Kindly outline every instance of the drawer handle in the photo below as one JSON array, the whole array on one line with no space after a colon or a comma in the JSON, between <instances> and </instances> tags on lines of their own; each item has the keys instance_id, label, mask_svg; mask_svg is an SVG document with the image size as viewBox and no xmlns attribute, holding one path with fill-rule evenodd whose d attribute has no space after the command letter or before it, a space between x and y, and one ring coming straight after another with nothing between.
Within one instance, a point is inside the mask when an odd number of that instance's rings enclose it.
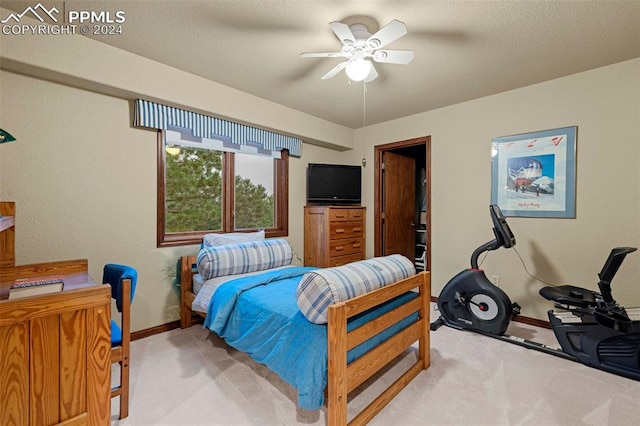
<instances>
[{"instance_id":1,"label":"drawer handle","mask_svg":"<svg viewBox=\"0 0 640 426\"><path fill-rule=\"evenodd\" d=\"M336 251L340 251L344 250L344 246L340 245L342 246L336 246L335 249Z\"/></svg>"},{"instance_id":2,"label":"drawer handle","mask_svg":"<svg viewBox=\"0 0 640 426\"><path fill-rule=\"evenodd\" d=\"M335 217L338 218L343 218L347 216L343 214L342 214L335 214Z\"/></svg>"},{"instance_id":3,"label":"drawer handle","mask_svg":"<svg viewBox=\"0 0 640 426\"><path fill-rule=\"evenodd\" d=\"M362 228L360 227L354 227L353 230L353 232L361 232Z\"/></svg>"},{"instance_id":4,"label":"drawer handle","mask_svg":"<svg viewBox=\"0 0 640 426\"><path fill-rule=\"evenodd\" d=\"M343 228L338 228L340 229L336 229L335 232L338 233L343 233L345 232Z\"/></svg>"},{"instance_id":5,"label":"drawer handle","mask_svg":"<svg viewBox=\"0 0 640 426\"><path fill-rule=\"evenodd\" d=\"M360 248L361 244L359 243L355 243L351 246L354 248Z\"/></svg>"}]
</instances>

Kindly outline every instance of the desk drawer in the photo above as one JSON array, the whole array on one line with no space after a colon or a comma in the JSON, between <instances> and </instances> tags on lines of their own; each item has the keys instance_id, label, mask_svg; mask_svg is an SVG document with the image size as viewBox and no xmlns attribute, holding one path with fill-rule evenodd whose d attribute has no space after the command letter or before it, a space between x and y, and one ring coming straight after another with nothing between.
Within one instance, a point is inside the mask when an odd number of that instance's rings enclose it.
<instances>
[{"instance_id":1,"label":"desk drawer","mask_svg":"<svg viewBox=\"0 0 640 426\"><path fill-rule=\"evenodd\" d=\"M357 253L343 256L333 257L329 258L329 267L341 266L355 261L364 260L364 254L363 252Z\"/></svg>"},{"instance_id":2,"label":"desk drawer","mask_svg":"<svg viewBox=\"0 0 640 426\"><path fill-rule=\"evenodd\" d=\"M355 253L360 253L364 251L364 238L353 238L351 239L345 239L330 241L329 245L330 249L330 257L340 256Z\"/></svg>"},{"instance_id":3,"label":"desk drawer","mask_svg":"<svg viewBox=\"0 0 640 426\"><path fill-rule=\"evenodd\" d=\"M358 237L362 237L364 234L363 224L360 220L356 222L336 222L330 224L330 228L329 239L331 240L351 238Z\"/></svg>"},{"instance_id":4,"label":"desk drawer","mask_svg":"<svg viewBox=\"0 0 640 426\"><path fill-rule=\"evenodd\" d=\"M329 218L331 222L338 221L355 221L364 219L364 210L355 208L353 209L331 209L329 214Z\"/></svg>"}]
</instances>

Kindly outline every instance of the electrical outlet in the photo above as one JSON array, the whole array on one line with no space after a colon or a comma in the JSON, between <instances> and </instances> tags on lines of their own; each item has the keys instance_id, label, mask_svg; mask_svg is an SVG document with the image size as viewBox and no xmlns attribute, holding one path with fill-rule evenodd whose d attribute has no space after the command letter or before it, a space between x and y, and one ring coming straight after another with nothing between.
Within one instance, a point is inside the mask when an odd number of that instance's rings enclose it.
<instances>
[{"instance_id":1,"label":"electrical outlet","mask_svg":"<svg viewBox=\"0 0 640 426\"><path fill-rule=\"evenodd\" d=\"M499 287L500 283L500 279L499 275L491 275L490 281L495 285Z\"/></svg>"}]
</instances>

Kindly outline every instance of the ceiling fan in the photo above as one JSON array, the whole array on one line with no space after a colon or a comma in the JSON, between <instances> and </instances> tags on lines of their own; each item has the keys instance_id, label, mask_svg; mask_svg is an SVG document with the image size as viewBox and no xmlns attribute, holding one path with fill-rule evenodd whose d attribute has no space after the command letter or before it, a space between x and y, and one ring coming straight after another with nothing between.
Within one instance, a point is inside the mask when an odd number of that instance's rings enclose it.
<instances>
[{"instance_id":1,"label":"ceiling fan","mask_svg":"<svg viewBox=\"0 0 640 426\"><path fill-rule=\"evenodd\" d=\"M337 58L341 57L347 58L320 78L324 80L331 78L344 69L351 80L369 82L377 78L378 74L369 58L378 63L407 64L413 60L414 52L410 50L386 50L381 48L407 34L406 26L402 21L393 20L373 35L369 33L368 28L365 24L356 23L349 26L341 22L331 22L329 26L341 41L343 45L340 52L320 53L302 53L301 57L326 57Z\"/></svg>"}]
</instances>

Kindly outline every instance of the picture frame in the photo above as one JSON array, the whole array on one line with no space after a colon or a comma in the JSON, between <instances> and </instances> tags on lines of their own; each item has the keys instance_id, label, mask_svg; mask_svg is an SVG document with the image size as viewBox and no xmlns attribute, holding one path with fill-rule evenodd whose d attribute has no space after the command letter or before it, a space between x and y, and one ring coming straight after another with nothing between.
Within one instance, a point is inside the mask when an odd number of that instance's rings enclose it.
<instances>
[{"instance_id":1,"label":"picture frame","mask_svg":"<svg viewBox=\"0 0 640 426\"><path fill-rule=\"evenodd\" d=\"M505 216L555 218L575 218L576 212L575 198L576 194L576 160L577 126L566 127L493 138L492 146L491 204L497 204Z\"/></svg>"}]
</instances>

